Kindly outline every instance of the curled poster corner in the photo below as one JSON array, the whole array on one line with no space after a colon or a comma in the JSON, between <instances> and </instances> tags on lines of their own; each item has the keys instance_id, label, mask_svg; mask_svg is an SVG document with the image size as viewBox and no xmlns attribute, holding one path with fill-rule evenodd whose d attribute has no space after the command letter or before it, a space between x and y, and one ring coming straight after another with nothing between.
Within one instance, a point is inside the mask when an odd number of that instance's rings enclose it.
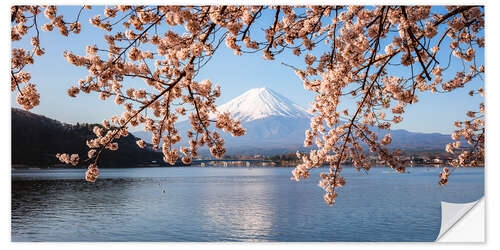
<instances>
[{"instance_id":1,"label":"curled poster corner","mask_svg":"<svg viewBox=\"0 0 500 250\"><path fill-rule=\"evenodd\" d=\"M482 198L478 200L470 203L457 203L441 202L441 225L440 232L436 240L438 242L484 242L484 199ZM463 224L461 220L465 220ZM450 235L452 231L454 235ZM479 203L479 206L475 206Z\"/></svg>"}]
</instances>

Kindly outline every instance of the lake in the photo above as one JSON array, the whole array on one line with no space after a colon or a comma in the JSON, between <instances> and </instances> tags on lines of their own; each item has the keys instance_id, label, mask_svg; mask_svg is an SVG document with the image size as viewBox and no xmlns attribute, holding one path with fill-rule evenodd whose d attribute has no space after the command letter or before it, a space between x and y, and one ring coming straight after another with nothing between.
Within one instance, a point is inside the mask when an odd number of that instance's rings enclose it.
<instances>
[{"instance_id":1,"label":"lake","mask_svg":"<svg viewBox=\"0 0 500 250\"><path fill-rule=\"evenodd\" d=\"M12 241L186 241L304 241L308 242L325 241L434 241L439 234L441 213L440 202L473 202L484 195L484 168L462 168L455 170L444 188L438 185L440 169L431 167L408 168L410 173L398 174L387 168L372 168L368 173L356 172L353 168L345 167L342 174L346 179L346 185L338 190L337 202L332 206L327 206L322 199L324 192L317 185L319 173L327 169L314 169L309 179L299 182L290 179L292 168L254 167L165 167L161 168L141 168L101 169L101 175L95 184L84 181L84 169L12 170L11 229Z\"/></svg>"}]
</instances>

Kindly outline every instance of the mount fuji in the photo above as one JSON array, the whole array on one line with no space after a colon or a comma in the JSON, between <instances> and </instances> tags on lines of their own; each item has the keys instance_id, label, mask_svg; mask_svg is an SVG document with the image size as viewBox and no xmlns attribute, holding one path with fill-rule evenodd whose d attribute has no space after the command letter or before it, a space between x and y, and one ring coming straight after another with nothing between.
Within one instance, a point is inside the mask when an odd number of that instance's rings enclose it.
<instances>
[{"instance_id":1,"label":"mount fuji","mask_svg":"<svg viewBox=\"0 0 500 250\"><path fill-rule=\"evenodd\" d=\"M249 90L237 97L224 104L217 107L217 112L229 112L231 117L241 121L242 125L246 130L246 135L234 138L231 134L220 131L221 136L224 138L228 154L270 154L294 152L298 149L303 147L303 141L305 137L305 131L309 126L311 116L306 109L297 104L280 94L268 88L263 87ZM179 145L188 145L185 138L186 132L190 127L189 121L186 120L177 122L176 126L182 138ZM150 132L138 131L133 134L149 143L152 141ZM214 118L216 114L212 114L210 118Z\"/></svg>"},{"instance_id":2,"label":"mount fuji","mask_svg":"<svg viewBox=\"0 0 500 250\"><path fill-rule=\"evenodd\" d=\"M218 107L218 112L229 112L233 118L241 121L243 126L247 131L245 135L240 137L235 137L225 134L224 138L228 149L233 149L238 151L242 149L253 151L258 149L263 150L271 150L275 152L282 151L295 151L299 148L303 147L303 141L305 137L305 130L309 127L311 114L304 108L278 93L268 88L256 88L248 91L228 102Z\"/></svg>"},{"instance_id":3,"label":"mount fuji","mask_svg":"<svg viewBox=\"0 0 500 250\"><path fill-rule=\"evenodd\" d=\"M231 113L232 117L243 122L248 122L261 119L265 119L271 117L278 117L292 119L297 119L310 118L310 114L302 107L294 103L290 100L278 93L268 88L256 88L248 91L217 108L219 112L227 112Z\"/></svg>"},{"instance_id":4,"label":"mount fuji","mask_svg":"<svg viewBox=\"0 0 500 250\"><path fill-rule=\"evenodd\" d=\"M268 88L253 88L224 104L217 107L217 112L229 112L231 117L241 121L243 127L247 131L244 136L234 137L230 134L224 132L220 133L224 139L228 154L273 154L294 152L303 148L303 141L305 137L305 131L309 129L311 114L304 108L278 93ZM445 145L452 141L449 135L434 133L416 133L401 129L391 131L393 141L390 147L397 147L405 150L416 151L423 151L444 150ZM189 121L181 121L176 124L181 136L185 137L186 132L190 127ZM141 131L132 133L150 143L151 143L151 133ZM188 145L184 137L179 144Z\"/></svg>"}]
</instances>

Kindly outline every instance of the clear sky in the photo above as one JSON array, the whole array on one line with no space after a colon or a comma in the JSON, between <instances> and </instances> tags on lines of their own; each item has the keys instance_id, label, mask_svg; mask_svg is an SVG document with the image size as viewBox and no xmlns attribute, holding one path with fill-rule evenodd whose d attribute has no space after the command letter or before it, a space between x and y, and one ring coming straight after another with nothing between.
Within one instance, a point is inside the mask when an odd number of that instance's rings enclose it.
<instances>
[{"instance_id":1,"label":"clear sky","mask_svg":"<svg viewBox=\"0 0 500 250\"><path fill-rule=\"evenodd\" d=\"M81 78L86 77L87 73L84 68L72 66L62 56L65 49L79 55L85 55L85 45L103 44L105 32L88 24L89 17L102 13L102 8L94 8L90 11L84 12L81 17L82 30L79 35L72 34L68 37L64 37L56 31L50 32L40 32L41 47L45 48L46 54L40 57L35 58L35 65L25 67L31 74L33 82L38 84L38 89L41 95L40 105L30 111L68 123L85 122L99 122L123 111L123 107L112 104L113 98L103 102L94 94L81 94L76 98L69 97L66 92L68 88L74 85ZM283 66L281 62L300 67L304 65L303 61L290 53L283 54L277 57L275 61L266 61L261 58L262 53L248 54L237 56L223 44L216 53L214 57L198 76L198 80L209 78L213 83L221 86L222 94L217 103L222 104L250 89L266 86L283 95L300 105L308 108L315 94L304 89L301 81L289 67ZM454 130L452 122L465 119L465 112L472 109L477 110L482 98L478 97L470 97L468 93L472 87L482 85L481 80L477 79L466 88L453 91L451 94L420 94L418 103L411 105L407 108L403 122L394 127L417 132L431 132L450 133ZM79 7L64 7L59 9L69 18L75 17ZM31 35L26 35L25 41L12 43L13 47L24 47L31 50L28 39ZM15 94L11 94L11 104L15 107L19 107L15 101ZM130 82L127 87L141 87L137 82ZM46 23L46 18L41 16L40 23ZM437 58L446 62L447 58ZM483 60L482 53L478 59ZM406 72L395 72L399 75ZM348 101L346 106L352 105Z\"/></svg>"}]
</instances>

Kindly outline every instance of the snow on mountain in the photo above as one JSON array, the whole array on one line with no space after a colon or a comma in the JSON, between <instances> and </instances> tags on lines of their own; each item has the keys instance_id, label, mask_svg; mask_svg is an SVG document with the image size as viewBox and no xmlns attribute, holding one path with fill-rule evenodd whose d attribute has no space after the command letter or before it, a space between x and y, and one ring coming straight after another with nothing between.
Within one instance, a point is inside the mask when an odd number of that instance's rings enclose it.
<instances>
[{"instance_id":1,"label":"snow on mountain","mask_svg":"<svg viewBox=\"0 0 500 250\"><path fill-rule=\"evenodd\" d=\"M222 134L229 152L237 153L243 151L247 153L251 152L262 153L262 151L271 152L294 152L303 146L303 141L305 137L305 130L309 128L310 120L311 115L304 108L278 93L266 87L252 89L247 91L241 95L222 105L217 108L218 112L229 112L233 118L241 121L243 126L246 130L246 135L239 137L234 137L229 134L223 133Z\"/></svg>"},{"instance_id":2,"label":"snow on mountain","mask_svg":"<svg viewBox=\"0 0 500 250\"><path fill-rule=\"evenodd\" d=\"M218 112L227 112L231 113L232 117L243 122L247 122L273 116L277 116L291 119L296 118L309 118L310 114L302 107L292 102L292 101L270 89L265 87L263 88L257 88L249 90L241 95L226 103L218 107Z\"/></svg>"}]
</instances>

